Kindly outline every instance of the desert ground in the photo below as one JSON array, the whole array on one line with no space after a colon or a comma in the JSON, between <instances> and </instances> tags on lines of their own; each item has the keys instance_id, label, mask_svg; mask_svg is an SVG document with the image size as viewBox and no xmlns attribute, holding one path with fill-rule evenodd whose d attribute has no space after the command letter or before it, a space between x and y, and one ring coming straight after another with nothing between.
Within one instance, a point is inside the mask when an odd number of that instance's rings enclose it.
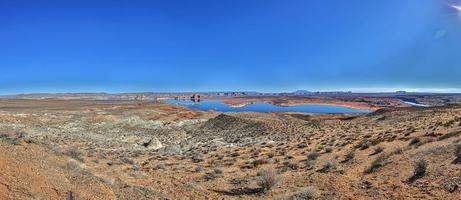
<instances>
[{"instance_id":1,"label":"desert ground","mask_svg":"<svg viewBox=\"0 0 461 200\"><path fill-rule=\"evenodd\" d=\"M195 111L182 107L156 102L73 100L47 100L1 99L0 107L0 199L281 199L461 199L461 108L458 104L425 108L392 106L365 114L337 114L271 113L223 113L211 111Z\"/></svg>"}]
</instances>

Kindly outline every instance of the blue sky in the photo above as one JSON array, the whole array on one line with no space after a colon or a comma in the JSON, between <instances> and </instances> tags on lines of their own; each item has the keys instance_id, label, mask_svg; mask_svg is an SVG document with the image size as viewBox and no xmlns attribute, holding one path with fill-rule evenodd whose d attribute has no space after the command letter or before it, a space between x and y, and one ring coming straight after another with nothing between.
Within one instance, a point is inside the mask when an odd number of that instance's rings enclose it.
<instances>
[{"instance_id":1,"label":"blue sky","mask_svg":"<svg viewBox=\"0 0 461 200\"><path fill-rule=\"evenodd\" d=\"M456 90L461 87L461 16L459 11L449 6L461 4L461 1L429 0L357 0L353 1L335 0L166 0L127 1L109 0L55 0L0 0L0 94L43 92L75 92L188 91L240 90L263 91L290 91L299 89L318 90L352 89L357 91L406 89L421 90Z\"/></svg>"}]
</instances>

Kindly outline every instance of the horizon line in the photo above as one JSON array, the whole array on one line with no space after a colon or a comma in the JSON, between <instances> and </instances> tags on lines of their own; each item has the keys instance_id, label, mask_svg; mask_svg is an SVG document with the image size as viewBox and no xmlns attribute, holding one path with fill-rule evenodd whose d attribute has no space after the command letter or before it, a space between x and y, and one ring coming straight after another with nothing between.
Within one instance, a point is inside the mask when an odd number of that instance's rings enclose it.
<instances>
[{"instance_id":1,"label":"horizon line","mask_svg":"<svg viewBox=\"0 0 461 200\"><path fill-rule=\"evenodd\" d=\"M0 94L0 96L8 96L31 95L58 94L106 94L113 95L120 94L153 93L202 93L225 92L252 92L266 94L275 94L290 93L294 93L298 91L304 91L312 93L332 93L336 92L340 93L354 93L358 94L363 93L396 93L400 92L413 93L422 93L445 94L461 94L461 88L350 88L348 89L327 89L319 90L299 89L291 91L273 91L243 90L221 90L183 91L127 91L111 92L107 90L105 91L66 91L32 92L28 92L10 93Z\"/></svg>"}]
</instances>

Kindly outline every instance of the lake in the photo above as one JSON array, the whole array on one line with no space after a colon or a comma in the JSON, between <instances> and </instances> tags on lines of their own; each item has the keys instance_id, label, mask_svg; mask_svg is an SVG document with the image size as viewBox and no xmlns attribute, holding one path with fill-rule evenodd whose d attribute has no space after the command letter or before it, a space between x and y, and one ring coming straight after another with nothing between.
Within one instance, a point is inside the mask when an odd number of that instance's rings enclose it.
<instances>
[{"instance_id":1,"label":"lake","mask_svg":"<svg viewBox=\"0 0 461 200\"><path fill-rule=\"evenodd\" d=\"M311 104L294 105L288 106L275 105L270 103L264 102L257 102L243 106L235 107L218 100L203 100L199 102L195 102L188 100L182 100L168 99L163 102L177 105L184 106L188 107L189 109L205 111L211 110L223 112L293 112L316 113L366 113L371 111L369 110L357 109L340 106L333 105Z\"/></svg>"}]
</instances>

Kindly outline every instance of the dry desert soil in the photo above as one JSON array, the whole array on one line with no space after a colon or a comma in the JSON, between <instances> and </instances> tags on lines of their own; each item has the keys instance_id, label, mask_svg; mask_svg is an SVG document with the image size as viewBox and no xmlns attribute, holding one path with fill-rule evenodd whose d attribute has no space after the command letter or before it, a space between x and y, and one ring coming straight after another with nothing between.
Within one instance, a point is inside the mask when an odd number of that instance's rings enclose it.
<instances>
[{"instance_id":1,"label":"dry desert soil","mask_svg":"<svg viewBox=\"0 0 461 200\"><path fill-rule=\"evenodd\" d=\"M178 106L160 103L133 102L61 100L5 100L0 100L0 199L266 199L461 199L461 106L455 105L425 108L401 107L381 109L368 114L314 115L298 113L223 113L211 111L194 111Z\"/></svg>"}]
</instances>

